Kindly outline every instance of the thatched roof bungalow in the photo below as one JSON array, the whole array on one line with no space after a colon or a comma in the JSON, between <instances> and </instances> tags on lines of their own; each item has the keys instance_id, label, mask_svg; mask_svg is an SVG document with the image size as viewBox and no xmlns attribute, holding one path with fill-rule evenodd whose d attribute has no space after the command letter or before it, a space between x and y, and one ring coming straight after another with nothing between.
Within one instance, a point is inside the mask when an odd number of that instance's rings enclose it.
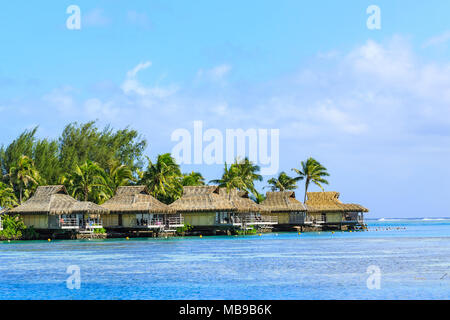
<instances>
[{"instance_id":1,"label":"thatched roof bungalow","mask_svg":"<svg viewBox=\"0 0 450 320\"><path fill-rule=\"evenodd\" d=\"M368 209L358 204L348 203L350 204L343 203L339 200L340 192L308 192L306 204L309 216L314 220L324 223L360 222L362 222L363 213L368 212Z\"/></svg>"},{"instance_id":2,"label":"thatched roof bungalow","mask_svg":"<svg viewBox=\"0 0 450 320\"><path fill-rule=\"evenodd\" d=\"M236 206L228 199L220 194L220 190L218 186L185 186L183 189L183 196L168 206L184 216L185 222L193 226L210 226L229 225L233 224L234 215L237 211Z\"/></svg>"},{"instance_id":3,"label":"thatched roof bungalow","mask_svg":"<svg viewBox=\"0 0 450 320\"><path fill-rule=\"evenodd\" d=\"M306 215L306 208L300 201L296 199L294 191L282 191L278 192L266 192L266 199L260 204L267 209L271 211L271 215L276 215L278 218L278 223L281 225L296 225L305 223Z\"/></svg>"},{"instance_id":4,"label":"thatched roof bungalow","mask_svg":"<svg viewBox=\"0 0 450 320\"><path fill-rule=\"evenodd\" d=\"M232 203L236 211L242 213L259 212L257 213L264 212L268 212L268 210L256 203L250 199L247 191L242 191L235 188L228 191L226 188L219 188L219 194Z\"/></svg>"},{"instance_id":5,"label":"thatched roof bungalow","mask_svg":"<svg viewBox=\"0 0 450 320\"><path fill-rule=\"evenodd\" d=\"M239 190L235 188L228 190L225 188L219 188L219 194L224 197L232 203L235 208L236 212L240 214L239 220L247 225L264 225L268 226L273 225L278 223L278 220L276 216L271 216L269 209L255 202L249 198L249 193L246 191Z\"/></svg>"},{"instance_id":6,"label":"thatched roof bungalow","mask_svg":"<svg viewBox=\"0 0 450 320\"><path fill-rule=\"evenodd\" d=\"M177 217L175 210L153 197L146 186L122 186L117 189L116 194L101 206L109 210L111 214L109 218L103 219L106 221L105 226L109 227L140 228L138 227L151 228L161 228L170 222L172 227ZM177 225L182 226L183 224L178 218Z\"/></svg>"},{"instance_id":7,"label":"thatched roof bungalow","mask_svg":"<svg viewBox=\"0 0 450 320\"><path fill-rule=\"evenodd\" d=\"M19 206L8 211L11 214L18 214L23 218L24 222L27 226L33 226L38 229L78 229L87 223L91 226L96 227L101 227L99 217L100 214L108 214L109 210L91 202L85 202L79 201L68 195L66 188L62 185L55 185L53 186L39 186L32 197Z\"/></svg>"}]
</instances>

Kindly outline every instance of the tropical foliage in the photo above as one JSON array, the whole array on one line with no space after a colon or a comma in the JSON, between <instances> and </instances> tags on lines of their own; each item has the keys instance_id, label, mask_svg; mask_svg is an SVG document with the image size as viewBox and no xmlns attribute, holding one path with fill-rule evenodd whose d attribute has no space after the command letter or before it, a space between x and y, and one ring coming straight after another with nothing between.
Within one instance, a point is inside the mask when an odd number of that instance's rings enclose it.
<instances>
[{"instance_id":1,"label":"tropical foliage","mask_svg":"<svg viewBox=\"0 0 450 320\"><path fill-rule=\"evenodd\" d=\"M243 159L244 160L236 159L235 161L229 168L225 162L224 172L221 179L210 180L210 183L218 184L221 187L225 188L229 191L234 188L241 190L245 190L255 195L257 192L255 186L255 181L262 181L263 179L259 173L260 167L254 164L247 158Z\"/></svg>"},{"instance_id":2,"label":"tropical foliage","mask_svg":"<svg viewBox=\"0 0 450 320\"><path fill-rule=\"evenodd\" d=\"M181 185L184 186L200 186L205 185L204 178L201 174L202 173L192 171L191 173L187 174L183 174L182 178L181 179Z\"/></svg>"},{"instance_id":3,"label":"tropical foliage","mask_svg":"<svg viewBox=\"0 0 450 320\"><path fill-rule=\"evenodd\" d=\"M300 179L299 177L293 178L289 176L284 172L281 172L277 178L272 178L268 180L269 187L271 188L271 191L286 191L293 190L297 188L297 183Z\"/></svg>"},{"instance_id":4,"label":"tropical foliage","mask_svg":"<svg viewBox=\"0 0 450 320\"><path fill-rule=\"evenodd\" d=\"M12 187L2 182L0 182L0 208L11 208L18 205L18 201L16 196Z\"/></svg>"},{"instance_id":5,"label":"tropical foliage","mask_svg":"<svg viewBox=\"0 0 450 320\"><path fill-rule=\"evenodd\" d=\"M29 239L36 239L38 236L33 227L27 227L22 220L18 215L14 216L2 215L2 220L3 230L0 231L0 239L8 240Z\"/></svg>"},{"instance_id":6,"label":"tropical foliage","mask_svg":"<svg viewBox=\"0 0 450 320\"><path fill-rule=\"evenodd\" d=\"M299 175L297 178L299 180L305 180L305 189L304 200L306 203L306 198L308 189L311 182L315 184L319 187L324 191L322 184L330 184L324 177L329 176L327 169L316 160L311 157L304 161L301 162L301 169L291 169Z\"/></svg>"},{"instance_id":7,"label":"tropical foliage","mask_svg":"<svg viewBox=\"0 0 450 320\"><path fill-rule=\"evenodd\" d=\"M147 169L142 173L139 183L147 186L151 194L164 203L169 203L180 197L182 192L181 176L182 178L181 169L169 152L164 154L158 155L156 162L152 162L150 158L147 157L148 163Z\"/></svg>"},{"instance_id":8,"label":"tropical foliage","mask_svg":"<svg viewBox=\"0 0 450 320\"><path fill-rule=\"evenodd\" d=\"M72 171L76 165L81 165L90 160L106 170L114 162L127 166L137 178L137 170L142 168L144 164L143 152L147 145L146 140L136 131L127 128L115 131L108 126L101 130L97 127L95 122L89 122L84 124L72 123L66 126L59 138L52 140L45 139L41 140L36 138L37 128L24 131L20 136L7 146L0 146L0 176L4 176L10 173L11 167L15 167L22 156L26 156L34 162L35 168L40 174L42 182L50 185L58 183L62 175Z\"/></svg>"},{"instance_id":9,"label":"tropical foliage","mask_svg":"<svg viewBox=\"0 0 450 320\"><path fill-rule=\"evenodd\" d=\"M38 186L41 180L39 173L36 169L33 160L28 157L23 155L19 159L16 165L10 167L9 173L5 175L5 178L13 188L19 200L19 204L20 204L29 197L31 192Z\"/></svg>"},{"instance_id":10,"label":"tropical foliage","mask_svg":"<svg viewBox=\"0 0 450 320\"><path fill-rule=\"evenodd\" d=\"M109 198L110 191L105 176L105 172L98 164L91 161L87 161L80 166L77 164L72 172L69 176L62 181L64 181L68 191L74 198L84 201L92 201L97 203L101 203L105 201Z\"/></svg>"}]
</instances>

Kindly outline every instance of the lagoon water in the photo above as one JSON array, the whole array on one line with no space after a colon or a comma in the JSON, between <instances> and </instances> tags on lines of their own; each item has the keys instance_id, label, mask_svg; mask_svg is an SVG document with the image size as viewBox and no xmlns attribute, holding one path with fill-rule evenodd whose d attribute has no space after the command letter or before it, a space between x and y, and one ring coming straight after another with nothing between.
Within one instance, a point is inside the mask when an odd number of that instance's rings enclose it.
<instances>
[{"instance_id":1,"label":"lagoon water","mask_svg":"<svg viewBox=\"0 0 450 320\"><path fill-rule=\"evenodd\" d=\"M189 237L185 238L161 239L61 241L0 242L0 299L450 299L450 219L434 220L395 220L369 221L369 232L359 232L289 233L267 234L252 236ZM70 265L80 266L81 289L68 289L66 281L70 275L66 271ZM380 268L380 289L369 289L367 285L369 265Z\"/></svg>"}]
</instances>

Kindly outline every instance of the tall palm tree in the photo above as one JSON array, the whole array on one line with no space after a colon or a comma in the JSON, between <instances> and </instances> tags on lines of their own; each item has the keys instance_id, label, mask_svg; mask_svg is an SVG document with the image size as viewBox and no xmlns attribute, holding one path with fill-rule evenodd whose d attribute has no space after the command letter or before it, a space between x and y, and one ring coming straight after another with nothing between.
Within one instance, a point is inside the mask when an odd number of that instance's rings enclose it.
<instances>
[{"instance_id":1,"label":"tall palm tree","mask_svg":"<svg viewBox=\"0 0 450 320\"><path fill-rule=\"evenodd\" d=\"M112 161L110 164L105 176L105 179L110 190L112 197L116 192L118 187L129 185L134 179L132 171L129 167L125 165L121 165L118 161Z\"/></svg>"},{"instance_id":2,"label":"tall palm tree","mask_svg":"<svg viewBox=\"0 0 450 320\"><path fill-rule=\"evenodd\" d=\"M247 158L242 160L236 158L235 161L229 168L225 162L224 173L220 179L211 180L210 183L218 184L221 187L225 187L229 191L234 188L241 190L245 190L251 192L252 194L256 194L256 190L254 185L255 181L262 181L262 176L258 172L260 171L260 167L254 164Z\"/></svg>"},{"instance_id":3,"label":"tall palm tree","mask_svg":"<svg viewBox=\"0 0 450 320\"><path fill-rule=\"evenodd\" d=\"M170 153L158 155L156 162L154 164L147 156L148 164L147 168L141 175L140 183L144 184L148 187L151 194L163 202L169 202L176 199L177 197L181 196L182 188L180 178L182 176L180 168Z\"/></svg>"},{"instance_id":4,"label":"tall palm tree","mask_svg":"<svg viewBox=\"0 0 450 320\"><path fill-rule=\"evenodd\" d=\"M80 166L76 165L72 173L67 177L66 181L69 191L73 197L85 201L90 200L99 203L107 199L108 197L108 187L104 170L96 163L89 160Z\"/></svg>"},{"instance_id":5,"label":"tall palm tree","mask_svg":"<svg viewBox=\"0 0 450 320\"><path fill-rule=\"evenodd\" d=\"M297 181L301 180L299 177L293 178L289 176L284 172L281 172L278 177L279 178L272 178L268 180L269 187L271 188L271 191L280 191L293 190L297 188Z\"/></svg>"},{"instance_id":6,"label":"tall palm tree","mask_svg":"<svg viewBox=\"0 0 450 320\"><path fill-rule=\"evenodd\" d=\"M205 185L204 178L201 174L202 173L192 171L191 173L187 174L183 174L181 181L182 186L200 186Z\"/></svg>"},{"instance_id":7,"label":"tall palm tree","mask_svg":"<svg viewBox=\"0 0 450 320\"><path fill-rule=\"evenodd\" d=\"M302 180L305 179L305 187L304 202L306 202L306 199L308 188L311 182L315 184L319 187L324 191L322 184L330 184L324 177L329 176L327 169L323 166L316 160L311 157L306 160L306 162L302 161L301 164L301 169L292 168L292 170L298 174L298 180Z\"/></svg>"},{"instance_id":8,"label":"tall palm tree","mask_svg":"<svg viewBox=\"0 0 450 320\"><path fill-rule=\"evenodd\" d=\"M15 194L13 188L4 183L0 182L0 207L3 208L11 208L18 205L18 202Z\"/></svg>"},{"instance_id":9,"label":"tall palm tree","mask_svg":"<svg viewBox=\"0 0 450 320\"><path fill-rule=\"evenodd\" d=\"M19 204L22 204L22 201L30 195L32 191L39 183L41 179L39 173L36 169L33 160L27 156L22 155L19 159L16 165L11 167L9 173L5 176L9 181L11 186L18 192L19 196Z\"/></svg>"},{"instance_id":10,"label":"tall palm tree","mask_svg":"<svg viewBox=\"0 0 450 320\"><path fill-rule=\"evenodd\" d=\"M226 162L225 165L223 174L220 179L215 179L210 181L210 183L217 184L219 187L226 188L227 192L228 192L232 189L236 188L240 190L247 190L247 185L243 177L241 176L239 168L233 164L229 168Z\"/></svg>"}]
</instances>

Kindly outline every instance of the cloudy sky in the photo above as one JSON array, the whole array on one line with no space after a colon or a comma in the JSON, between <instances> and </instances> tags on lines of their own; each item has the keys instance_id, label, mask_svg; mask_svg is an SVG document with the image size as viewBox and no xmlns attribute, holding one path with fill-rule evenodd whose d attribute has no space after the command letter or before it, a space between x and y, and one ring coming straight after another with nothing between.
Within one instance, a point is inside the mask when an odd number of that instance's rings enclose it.
<instances>
[{"instance_id":1,"label":"cloudy sky","mask_svg":"<svg viewBox=\"0 0 450 320\"><path fill-rule=\"evenodd\" d=\"M450 30L450 2L430 1L421 4L408 1L309 1L150 1L49 1L32 2L21 0L2 4L0 8L0 144L7 144L25 129L39 125L39 137L57 137L67 122L98 120L100 125L110 124L116 129L129 126L143 133L150 144L146 152L153 159L158 153L170 152L176 143L170 140L175 129L183 128L193 132L193 121L200 120L205 128L217 129L225 134L225 129L280 129L280 169L289 172L309 156L315 157L327 167L331 175L328 190L340 191L342 201L361 203L371 209L371 217L450 217L447 203L450 192ZM68 6L75 4L81 8L81 30L68 30L66 24ZM368 6L374 4L381 8L381 30L369 30L366 25ZM222 173L222 165L183 165L183 171L201 170L209 181ZM303 186L296 193L302 198Z\"/></svg>"}]
</instances>

